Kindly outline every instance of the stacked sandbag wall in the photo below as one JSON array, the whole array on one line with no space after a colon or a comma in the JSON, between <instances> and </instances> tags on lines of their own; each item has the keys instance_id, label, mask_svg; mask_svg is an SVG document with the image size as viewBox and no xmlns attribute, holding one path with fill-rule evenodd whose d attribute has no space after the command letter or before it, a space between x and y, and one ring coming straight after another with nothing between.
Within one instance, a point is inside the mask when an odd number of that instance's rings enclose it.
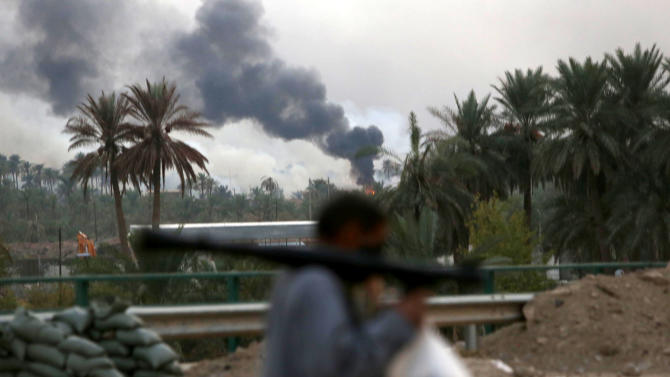
<instances>
[{"instance_id":1,"label":"stacked sandbag wall","mask_svg":"<svg viewBox=\"0 0 670 377\"><path fill-rule=\"evenodd\" d=\"M162 340L158 334L145 327L141 319L134 315L126 313L126 307L118 303L109 305L98 303L92 305L91 310L93 321L87 332L88 337L98 342L103 347L114 362L117 368L128 376L137 377L164 377L181 376L182 372L177 361L178 355L166 344Z\"/></svg>"},{"instance_id":2,"label":"stacked sandbag wall","mask_svg":"<svg viewBox=\"0 0 670 377\"><path fill-rule=\"evenodd\" d=\"M110 304L95 303L88 309L74 307L58 313L49 321L43 321L21 308L17 310L11 322L0 325L0 377L170 377L182 375L175 352L161 340L156 333L144 327L140 318L126 312L127 306L118 303Z\"/></svg>"}]
</instances>

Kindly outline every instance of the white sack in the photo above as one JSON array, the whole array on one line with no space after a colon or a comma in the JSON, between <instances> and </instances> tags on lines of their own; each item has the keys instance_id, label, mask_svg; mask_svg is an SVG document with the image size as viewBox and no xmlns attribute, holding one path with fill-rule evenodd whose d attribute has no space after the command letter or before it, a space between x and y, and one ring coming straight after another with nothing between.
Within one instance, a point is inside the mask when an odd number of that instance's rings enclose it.
<instances>
[{"instance_id":1,"label":"white sack","mask_svg":"<svg viewBox=\"0 0 670 377\"><path fill-rule=\"evenodd\" d=\"M387 373L387 377L471 377L470 373L463 362L457 354L442 337L437 330L429 326L425 326L410 344L403 349L399 353L393 360Z\"/></svg>"}]
</instances>

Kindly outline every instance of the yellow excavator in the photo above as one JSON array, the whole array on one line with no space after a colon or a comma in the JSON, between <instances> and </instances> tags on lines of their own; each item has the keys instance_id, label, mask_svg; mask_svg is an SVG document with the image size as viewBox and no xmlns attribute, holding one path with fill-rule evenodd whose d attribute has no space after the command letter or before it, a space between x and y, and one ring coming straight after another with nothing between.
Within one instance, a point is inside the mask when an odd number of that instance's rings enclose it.
<instances>
[{"instance_id":1,"label":"yellow excavator","mask_svg":"<svg viewBox=\"0 0 670 377\"><path fill-rule=\"evenodd\" d=\"M93 241L89 239L83 232L79 231L77 235L78 246L78 250L77 257L95 257L97 256L95 248Z\"/></svg>"}]
</instances>

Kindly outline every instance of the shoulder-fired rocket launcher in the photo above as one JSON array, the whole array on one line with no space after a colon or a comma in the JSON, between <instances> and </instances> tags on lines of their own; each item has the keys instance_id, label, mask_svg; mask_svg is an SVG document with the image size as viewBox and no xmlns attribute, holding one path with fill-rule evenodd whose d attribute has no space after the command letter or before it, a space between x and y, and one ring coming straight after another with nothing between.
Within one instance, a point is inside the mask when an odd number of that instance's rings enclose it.
<instances>
[{"instance_id":1,"label":"shoulder-fired rocket launcher","mask_svg":"<svg viewBox=\"0 0 670 377\"><path fill-rule=\"evenodd\" d=\"M428 286L440 281L449 280L469 282L477 282L481 280L480 270L475 265L466 265L451 267L446 267L436 264L422 264L402 262L384 257L368 255L364 253L342 252L327 246L301 247L279 246L256 246L221 242L213 239L207 233L186 235L165 231L144 231L139 234L140 238L140 246L147 252L153 252L183 250L199 251L243 257L253 257L295 268L316 265L324 267L333 271L344 280L355 282L361 281L373 275L381 275L398 280L407 287Z\"/></svg>"}]
</instances>

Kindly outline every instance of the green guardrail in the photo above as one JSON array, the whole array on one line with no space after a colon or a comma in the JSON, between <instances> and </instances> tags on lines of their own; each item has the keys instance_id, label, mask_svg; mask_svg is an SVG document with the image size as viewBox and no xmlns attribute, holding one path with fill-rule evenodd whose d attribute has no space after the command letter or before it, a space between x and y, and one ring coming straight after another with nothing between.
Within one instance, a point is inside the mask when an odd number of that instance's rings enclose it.
<instances>
[{"instance_id":1,"label":"green guardrail","mask_svg":"<svg viewBox=\"0 0 670 377\"><path fill-rule=\"evenodd\" d=\"M148 273L104 275L81 275L62 277L30 277L8 278L0 279L0 286L5 285L16 285L42 283L73 283L75 290L75 304L84 307L89 306L89 287L91 282L117 282L140 281L175 280L206 279L216 279L225 280L227 284L227 302L238 302L239 298L239 278L271 276L277 272L271 271L232 271L230 272L186 273Z\"/></svg>"}]
</instances>

